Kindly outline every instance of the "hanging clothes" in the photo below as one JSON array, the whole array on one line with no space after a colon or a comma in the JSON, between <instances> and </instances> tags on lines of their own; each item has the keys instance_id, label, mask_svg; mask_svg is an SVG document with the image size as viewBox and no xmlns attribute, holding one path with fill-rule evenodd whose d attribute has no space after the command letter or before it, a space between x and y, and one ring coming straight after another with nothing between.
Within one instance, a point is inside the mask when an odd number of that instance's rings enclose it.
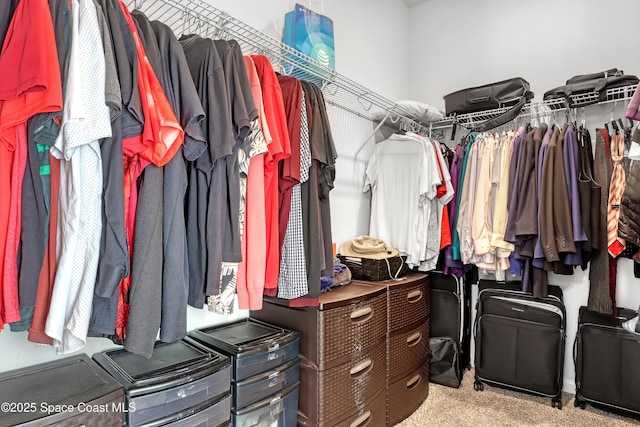
<instances>
[{"instance_id":1,"label":"hanging clothes","mask_svg":"<svg viewBox=\"0 0 640 427\"><path fill-rule=\"evenodd\" d=\"M212 240L212 227L219 231L222 226L221 212L222 206L209 206L210 194L217 194L217 190L209 188L216 183L212 179L217 161L232 153L235 142L230 113L227 101L228 96L224 78L223 64L212 40L194 35L180 37L191 75L198 92L198 96L207 118L202 121L202 131L208 142L207 150L193 162L187 163L188 177L188 188L186 206L187 242L189 265L189 305L201 309L205 303L205 295L212 295L219 291L222 256L222 244L220 239ZM216 277L215 281L208 281L207 277ZM215 173L223 172L220 168Z\"/></svg>"},{"instance_id":2,"label":"hanging clothes","mask_svg":"<svg viewBox=\"0 0 640 427\"><path fill-rule=\"evenodd\" d=\"M610 186L609 198L607 207L608 211L607 216L607 241L609 254L613 257L617 257L625 248L625 240L618 236L618 225L620 214L620 205L622 197L626 184L626 178L622 163L624 156L624 142L622 133L615 133L611 141L611 158L613 162L613 169Z\"/></svg>"},{"instance_id":3,"label":"hanging clothes","mask_svg":"<svg viewBox=\"0 0 640 427\"><path fill-rule=\"evenodd\" d=\"M458 205L460 197L460 190L462 164L464 160L466 147L465 141L457 145L451 166L450 173L452 180L452 187L455 194L448 206L449 210L449 223L451 238L451 245L445 249L443 273L448 274L454 274L458 277L462 277L463 273L463 264L458 260L454 260L453 255L453 248L455 243L459 238L457 234L456 226L458 211Z\"/></svg>"},{"instance_id":4,"label":"hanging clothes","mask_svg":"<svg viewBox=\"0 0 640 427\"><path fill-rule=\"evenodd\" d=\"M168 99L185 133L183 146L173 159L164 166L163 193L163 250L164 256L162 284L162 300L160 334L160 340L167 342L174 342L183 338L187 331L187 303L189 286L186 218L184 208L184 202L188 187L187 162L194 161L202 155L207 148L206 137L203 132L202 123L205 119L205 113L199 100L196 88L191 77L186 58L181 45L169 27L157 21L152 21L150 25L157 41L162 61L162 84Z\"/></svg>"},{"instance_id":5,"label":"hanging clothes","mask_svg":"<svg viewBox=\"0 0 640 427\"><path fill-rule=\"evenodd\" d=\"M283 160L280 167L279 182L280 207L279 212L279 227L281 254L277 297L287 299L291 299L303 296L308 294L306 263L304 255L304 238L302 230L302 211L300 186L303 174L302 169L306 168L307 180L311 159L311 155L308 130L308 123L306 115L306 100L303 95L302 85L296 78L285 76L278 76L278 80L281 87L287 120L291 150L291 156ZM305 162L303 165L302 156L303 150L305 151ZM304 136L302 130L306 127L307 132ZM303 138L306 138L303 149Z\"/></svg>"},{"instance_id":6,"label":"hanging clothes","mask_svg":"<svg viewBox=\"0 0 640 427\"><path fill-rule=\"evenodd\" d=\"M307 182L301 183L301 190L304 252L307 275L307 286L309 290L308 295L288 300L288 305L297 307L318 306L321 280L323 271L326 267L326 254L324 246L322 212L320 198L319 172L320 166L313 156L314 151L323 149L327 142L324 138L323 131L331 132L328 128L324 129L321 114L321 105L313 84L305 81L301 81L304 94L303 100L306 104L306 109L308 125L309 141L312 159Z\"/></svg>"},{"instance_id":7,"label":"hanging clothes","mask_svg":"<svg viewBox=\"0 0 640 427\"><path fill-rule=\"evenodd\" d=\"M603 247L592 258L589 275L590 285L588 304L589 309L605 314L613 314L615 307L610 294L611 280L609 258L608 251ZM600 184L600 199L599 212L602 219L607 218L609 193L609 186L610 178L609 174L610 152L609 133L604 129L596 129L596 135L594 161L594 178L596 182ZM607 227L605 221L600 221L597 228L597 232L600 238L600 242L606 245L607 239Z\"/></svg>"},{"instance_id":8,"label":"hanging clothes","mask_svg":"<svg viewBox=\"0 0 640 427\"><path fill-rule=\"evenodd\" d=\"M184 140L184 133L169 103L144 49L142 40L132 17L124 3L120 2L119 5L133 37L137 54L138 85L144 117L143 132L133 144L141 150L135 153L124 153L131 156L132 164L124 170L129 180L125 189L125 201L130 190L129 204L125 203L125 213L128 217L127 223L132 264L131 276L121 282L116 331L119 339L124 340L125 348L135 353L150 356L153 346L148 337L150 324L157 330L155 325L159 325L159 310L151 309L156 314L145 321L137 322L135 317L129 323L129 316L132 305L140 307L135 315L151 314L147 308L143 308L145 296L151 292L156 283L145 270L153 267L154 262L144 263L140 261L142 254L137 255L133 250L133 245L161 247L162 241L154 230L161 229L161 221L156 217L158 208L153 213L151 205L161 206L162 200L158 194L148 195L154 200L143 205L149 210L144 213L140 223L137 218L138 197L136 182L145 167L151 164L160 167L168 163L179 150ZM147 193L161 192L161 172L154 174L153 185L146 189ZM127 338L129 324L135 325L133 337ZM162 254L154 251L155 263L161 263ZM135 161L136 153L139 159ZM137 285L137 290L131 290Z\"/></svg>"},{"instance_id":9,"label":"hanging clothes","mask_svg":"<svg viewBox=\"0 0 640 427\"><path fill-rule=\"evenodd\" d=\"M267 244L266 273L264 284L264 292L268 295L274 295L277 291L278 276L280 267L280 256L278 214L278 183L277 176L278 164L282 160L291 156L291 150L281 89L274 70L267 57L263 55L251 55L261 84L265 114L272 140L268 152L265 156L264 168L265 194L265 209Z\"/></svg>"},{"instance_id":10,"label":"hanging clothes","mask_svg":"<svg viewBox=\"0 0 640 427\"><path fill-rule=\"evenodd\" d=\"M579 266L583 264L582 244L588 241L583 226L581 208L579 186L579 169L580 165L577 135L573 126L569 125L565 134L563 149L563 154L565 170L565 174L568 191L568 199L570 204L573 236L576 250L575 253L568 253L565 258L564 262L566 265Z\"/></svg>"},{"instance_id":11,"label":"hanging clothes","mask_svg":"<svg viewBox=\"0 0 640 427\"><path fill-rule=\"evenodd\" d=\"M410 265L419 266L422 261L426 261L427 237L427 228L432 215L437 218L437 212L432 210L433 205L429 202L435 199L437 187L442 183L433 146L425 144L418 135L410 134L404 135L394 134L389 138L377 144L373 154L367 164L364 187L364 192L371 191L371 213L369 234L383 240L407 256L406 262Z\"/></svg>"},{"instance_id":12,"label":"hanging clothes","mask_svg":"<svg viewBox=\"0 0 640 427\"><path fill-rule=\"evenodd\" d=\"M432 242L432 244L427 243L427 249L428 259L420 262L419 270L424 271L436 270L438 260L438 256L442 248L451 244L450 229L448 221L446 209L447 205L454 197L454 192L449 171L446 164L440 144L436 141L423 138L422 143L432 145L441 183L436 190L436 197L432 204L432 209L435 214L433 217L434 225L428 234L428 242Z\"/></svg>"},{"instance_id":13,"label":"hanging clothes","mask_svg":"<svg viewBox=\"0 0 640 427\"><path fill-rule=\"evenodd\" d=\"M42 0L31 0L18 3L12 16L0 54L0 67L3 71L3 77L0 83L0 154L1 173L0 196L5 201L0 209L0 253L4 256L0 271L3 282L0 299L0 331L5 323L12 323L20 320L18 288L17 254L21 215L20 211L22 184L27 157L27 120L35 114L60 111L62 107L62 93L59 62L55 45L55 35L48 3ZM31 47L29 52L24 51L25 44ZM5 13L12 12L9 6ZM13 223L13 230L7 228ZM40 31L31 31L38 27Z\"/></svg>"},{"instance_id":14,"label":"hanging clothes","mask_svg":"<svg viewBox=\"0 0 640 427\"><path fill-rule=\"evenodd\" d=\"M73 0L72 5L72 38L62 126L52 152L61 161L60 210L58 229L59 248L57 272L45 331L54 341L54 346L58 354L67 354L81 349L85 344L88 331L99 257L99 245L102 228L101 196L102 190L102 165L99 139L111 136L111 115L105 99L105 58L95 4L90 0Z\"/></svg>"},{"instance_id":15,"label":"hanging clothes","mask_svg":"<svg viewBox=\"0 0 640 427\"><path fill-rule=\"evenodd\" d=\"M51 206L50 199L50 161L49 150L54 143L59 130L62 111L35 114L28 122L27 133L28 159L22 189L20 244L20 252L18 256L18 280L21 321L10 325L12 331L26 331L32 322L37 298L39 273L44 261L46 243L47 245ZM65 0L51 0L49 4L56 42L61 78L66 81L67 56L71 27L69 6Z\"/></svg>"},{"instance_id":16,"label":"hanging clothes","mask_svg":"<svg viewBox=\"0 0 640 427\"><path fill-rule=\"evenodd\" d=\"M496 254L496 278L499 280L506 280L506 271L510 268L509 258L515 247L513 244L505 241L504 236L506 230L508 218L507 205L508 207L508 195L510 183L510 178L509 173L512 161L511 157L515 137L515 133L511 131L501 136L498 143L498 148L495 158L499 160L499 168L495 168L498 184L496 195L494 212L492 220L491 246L495 248Z\"/></svg>"},{"instance_id":17,"label":"hanging clothes","mask_svg":"<svg viewBox=\"0 0 640 427\"><path fill-rule=\"evenodd\" d=\"M124 210L124 169L122 144L122 123L123 105L121 87L116 62L116 56L108 21L102 9L98 7L97 14L102 36L106 68L105 100L110 109L112 136L100 142L103 175L102 214L103 226L101 235L100 254L89 334L111 336L115 334L115 320L117 313L117 302L119 283L130 274L129 250L127 245L126 226Z\"/></svg>"},{"instance_id":18,"label":"hanging clothes","mask_svg":"<svg viewBox=\"0 0 640 427\"><path fill-rule=\"evenodd\" d=\"M587 241L582 244L583 256L582 270L586 270L588 264L596 251L600 250L601 246L599 239L598 227L601 221L600 214L600 203L601 189L599 184L595 180L593 170L593 149L591 141L591 136L586 128L582 127L578 130L578 145L580 165L579 184L579 193L580 197L582 222Z\"/></svg>"},{"instance_id":19,"label":"hanging clothes","mask_svg":"<svg viewBox=\"0 0 640 427\"><path fill-rule=\"evenodd\" d=\"M222 187L222 197L219 202L226 202L226 211L223 215L222 240L223 247L221 273L219 280L220 291L215 295L210 296L208 300L209 310L221 314L232 312L236 287L238 265L242 258L241 249L241 230L243 226L246 190L245 172L248 167L247 161L252 141L257 135L256 121L258 117L258 112L252 94L245 65L239 45L234 41L215 40L214 42L222 60L226 80L229 105L232 116L236 141L233 150L233 154L224 158L226 165L226 187Z\"/></svg>"},{"instance_id":20,"label":"hanging clothes","mask_svg":"<svg viewBox=\"0 0 640 427\"><path fill-rule=\"evenodd\" d=\"M314 121L310 131L310 136L312 159L318 162L318 193L321 225L322 229L321 233L324 249L324 260L321 275L334 277L333 258L333 243L331 222L330 193L334 189L335 171L335 164L338 156L334 142L324 97L319 87L314 84L309 84L308 95L314 110ZM320 296L320 282L315 280L310 282L310 292L309 296L316 297Z\"/></svg>"},{"instance_id":21,"label":"hanging clothes","mask_svg":"<svg viewBox=\"0 0 640 427\"><path fill-rule=\"evenodd\" d=\"M238 267L237 285L238 305L240 309L258 310L262 308L264 281L266 272L267 244L265 210L265 183L264 168L265 156L269 149L272 140L267 121L263 102L261 85L253 59L248 56L244 56L245 64L255 103L259 114L258 123L260 131L254 140L249 155L250 162L247 174L247 182L244 232L242 236L242 260Z\"/></svg>"}]
</instances>

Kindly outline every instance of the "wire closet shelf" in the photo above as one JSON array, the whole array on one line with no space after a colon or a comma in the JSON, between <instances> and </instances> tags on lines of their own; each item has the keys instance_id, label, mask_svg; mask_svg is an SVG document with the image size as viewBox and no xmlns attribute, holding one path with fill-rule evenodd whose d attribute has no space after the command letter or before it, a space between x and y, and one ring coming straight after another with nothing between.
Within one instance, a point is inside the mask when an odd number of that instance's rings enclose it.
<instances>
[{"instance_id":1,"label":"wire closet shelf","mask_svg":"<svg viewBox=\"0 0 640 427\"><path fill-rule=\"evenodd\" d=\"M525 119L540 116L544 117L562 111L576 110L595 105L601 105L611 103L624 102L631 99L638 85L631 85L622 87L608 89L604 99L600 99L598 92L584 93L571 96L571 105L576 106L569 108L564 98L560 98L528 103L523 108L521 112L518 116L518 119ZM443 129L451 127L454 123L466 127L471 127L473 123L482 122L496 117L508 111L508 107L493 109L447 117L431 124L431 129Z\"/></svg>"},{"instance_id":2,"label":"wire closet shelf","mask_svg":"<svg viewBox=\"0 0 640 427\"><path fill-rule=\"evenodd\" d=\"M328 102L365 117L371 119L366 113L376 109L384 111L387 115L385 119L392 118L393 123L424 133L428 132L429 124L421 122L410 112L398 104L333 70L316 60L231 16L226 12L218 9L200 0L124 0L130 10L139 9L151 20L158 20L169 26L178 37L183 34L198 34L204 37L237 40L245 54L262 54L268 57L276 70L283 74L310 81L321 87Z\"/></svg>"}]
</instances>

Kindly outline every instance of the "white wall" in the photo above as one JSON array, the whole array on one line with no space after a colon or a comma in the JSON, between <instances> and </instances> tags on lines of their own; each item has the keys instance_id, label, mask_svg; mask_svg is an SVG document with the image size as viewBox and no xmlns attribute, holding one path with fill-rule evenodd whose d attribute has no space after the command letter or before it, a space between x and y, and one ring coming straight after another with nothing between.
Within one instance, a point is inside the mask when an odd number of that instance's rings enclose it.
<instances>
[{"instance_id":1,"label":"white wall","mask_svg":"<svg viewBox=\"0 0 640 427\"><path fill-rule=\"evenodd\" d=\"M545 91L562 84L573 75L601 71L615 66L630 74L640 75L640 56L630 51L630 41L636 38L637 28L630 19L610 20L609 16L639 16L640 2L633 0L613 0L606 2L595 0L538 0L532 1L494 0L431 0L411 9L411 48L412 52L411 81L416 98L444 109L443 96L457 90L518 76L528 80L536 96L534 101L541 100ZM565 363L564 391L575 393L575 374L572 356L572 347L577 327L578 306L587 304L589 288L588 272L577 270L573 276L551 276L549 281L563 289L567 313L567 339ZM619 261L617 288L617 305L637 310L640 303L640 280L633 277L632 262L623 259ZM588 107L585 111L586 124L595 138L594 130L610 119L612 108L615 117L624 117L624 104Z\"/></svg>"},{"instance_id":2,"label":"white wall","mask_svg":"<svg viewBox=\"0 0 640 427\"><path fill-rule=\"evenodd\" d=\"M457 90L518 76L529 81L537 99L541 99L545 91L562 84L573 75L601 71L615 66L629 73L640 74L640 56L633 54L631 42L636 39L636 26L630 17L640 14L640 2L633 0L612 0L604 2L600 0L430 0L411 9L410 42L413 61L411 65L411 84L416 98L444 109L443 96Z\"/></svg>"},{"instance_id":3,"label":"white wall","mask_svg":"<svg viewBox=\"0 0 640 427\"><path fill-rule=\"evenodd\" d=\"M368 0L326 0L324 4L324 14L333 18L336 46L336 69L344 75L392 99L405 99L409 93L409 53L408 34L409 10L402 0L388 0L376 1L374 8ZM368 202L361 195L363 164L371 152L372 144L367 145L356 162L354 155L357 148L371 133L375 126L373 122L339 108L329 106L335 141L339 156L337 168L336 188L332 195L332 210L334 239L338 244L358 234L366 233L368 228ZM215 7L279 40L281 36L285 13L293 9L296 1L230 0L207 0ZM26 334L9 332L8 326L0 334L0 372L6 371L59 358L51 347L33 344L27 341ZM188 330L230 322L247 316L249 312L236 310L233 315L225 316L214 314L204 310L188 308ZM90 355L114 347L110 340L90 337L84 352ZM314 0L310 6L315 10L320 10L321 6ZM155 0L145 0L148 5Z\"/></svg>"}]
</instances>

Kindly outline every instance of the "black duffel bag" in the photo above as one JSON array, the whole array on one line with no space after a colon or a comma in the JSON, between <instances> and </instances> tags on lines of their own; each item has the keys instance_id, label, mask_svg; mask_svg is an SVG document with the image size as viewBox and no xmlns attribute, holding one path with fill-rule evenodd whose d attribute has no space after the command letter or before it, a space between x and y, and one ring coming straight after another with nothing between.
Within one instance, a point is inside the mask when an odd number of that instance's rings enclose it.
<instances>
[{"instance_id":1,"label":"black duffel bag","mask_svg":"<svg viewBox=\"0 0 640 427\"><path fill-rule=\"evenodd\" d=\"M530 90L530 85L525 79L518 77L481 86L460 90L444 96L446 116L463 114L509 107L507 111L498 116L472 126L472 130L485 131L494 128L510 121L516 118L526 103L532 99L534 94Z\"/></svg>"},{"instance_id":2,"label":"black duffel bag","mask_svg":"<svg viewBox=\"0 0 640 427\"><path fill-rule=\"evenodd\" d=\"M546 101L558 99L562 99L565 101L564 105L559 105L555 106L556 109L565 107L574 108L590 105L606 100L608 89L637 85L639 81L638 77L634 75L625 75L623 71L616 68L613 68L608 70L601 72L575 76L566 81L565 85L554 88L546 92L543 97ZM551 109L555 108L552 104Z\"/></svg>"}]
</instances>

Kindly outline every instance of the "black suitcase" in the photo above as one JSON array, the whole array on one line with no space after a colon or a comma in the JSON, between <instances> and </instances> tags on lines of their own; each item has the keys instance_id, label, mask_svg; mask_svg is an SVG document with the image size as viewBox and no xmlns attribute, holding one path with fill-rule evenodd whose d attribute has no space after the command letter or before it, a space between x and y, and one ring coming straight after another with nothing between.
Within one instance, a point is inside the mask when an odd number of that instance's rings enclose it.
<instances>
[{"instance_id":1,"label":"black suitcase","mask_svg":"<svg viewBox=\"0 0 640 427\"><path fill-rule=\"evenodd\" d=\"M534 95L530 90L530 85L525 79L518 77L457 91L444 96L446 116L449 116L504 108L505 110L499 115L480 123L475 123L472 129L478 131L487 131L510 121L517 117L524 105L532 99Z\"/></svg>"},{"instance_id":2,"label":"black suitcase","mask_svg":"<svg viewBox=\"0 0 640 427\"><path fill-rule=\"evenodd\" d=\"M587 403L638 417L640 413L640 347L639 337L623 329L622 322L636 316L637 312L623 308L618 308L618 318L605 317L582 306L579 311L578 329L574 346L574 359L576 371L576 391L574 404L584 409Z\"/></svg>"},{"instance_id":3,"label":"black suitcase","mask_svg":"<svg viewBox=\"0 0 640 427\"><path fill-rule=\"evenodd\" d=\"M535 298L531 294L522 292L520 282L512 282L501 284L492 281L480 280L475 327L475 377L474 388L478 391L483 390L485 384L551 397L553 407L562 408L561 394L563 379L566 315L561 288L549 285L549 296L544 298Z\"/></svg>"},{"instance_id":4,"label":"black suitcase","mask_svg":"<svg viewBox=\"0 0 640 427\"><path fill-rule=\"evenodd\" d=\"M446 275L440 272L434 272L429 274L430 292L430 355L430 382L456 388L460 386L463 376L464 370L469 367L469 347L465 346L470 337L470 321L466 306L470 301L470 293L465 290L464 280L452 275Z\"/></svg>"}]
</instances>

